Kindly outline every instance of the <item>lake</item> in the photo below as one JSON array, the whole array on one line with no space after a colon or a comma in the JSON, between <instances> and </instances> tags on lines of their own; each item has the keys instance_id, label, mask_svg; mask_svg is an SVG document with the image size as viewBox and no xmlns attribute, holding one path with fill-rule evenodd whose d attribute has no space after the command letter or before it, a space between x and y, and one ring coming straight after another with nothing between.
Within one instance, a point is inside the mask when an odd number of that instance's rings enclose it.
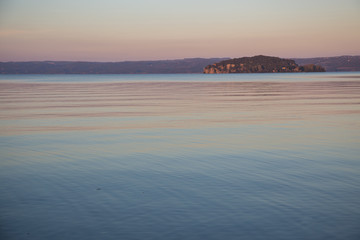
<instances>
[{"instance_id":1,"label":"lake","mask_svg":"<svg viewBox=\"0 0 360 240\"><path fill-rule=\"evenodd\" d=\"M0 75L0 239L270 239L360 239L360 72L338 73L240 74L208 75L203 74L145 75Z\"/></svg>"}]
</instances>

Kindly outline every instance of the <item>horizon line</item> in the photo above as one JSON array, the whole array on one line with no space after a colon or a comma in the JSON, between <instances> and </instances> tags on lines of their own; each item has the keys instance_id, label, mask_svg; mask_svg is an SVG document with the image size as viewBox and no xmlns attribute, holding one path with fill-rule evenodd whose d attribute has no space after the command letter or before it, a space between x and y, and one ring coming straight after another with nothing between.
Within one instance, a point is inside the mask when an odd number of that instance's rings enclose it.
<instances>
[{"instance_id":1,"label":"horizon line","mask_svg":"<svg viewBox=\"0 0 360 240\"><path fill-rule=\"evenodd\" d=\"M131 62L150 62L171 61L187 60L196 59L233 59L246 57L265 56L269 56L269 55L258 54L258 55L249 56L235 57L234 58L230 57L192 57L182 58L168 59L148 60L132 60L112 61L96 61L76 60L29 60L9 61L0 61L2 63L26 62L76 62L97 63L110 63ZM293 57L289 58L285 57L279 57L277 58L288 59L309 59L324 58L345 57L355 57L359 56L360 58L360 55L335 55L337 56L317 57ZM270 56L272 57L278 57L276 56Z\"/></svg>"}]
</instances>

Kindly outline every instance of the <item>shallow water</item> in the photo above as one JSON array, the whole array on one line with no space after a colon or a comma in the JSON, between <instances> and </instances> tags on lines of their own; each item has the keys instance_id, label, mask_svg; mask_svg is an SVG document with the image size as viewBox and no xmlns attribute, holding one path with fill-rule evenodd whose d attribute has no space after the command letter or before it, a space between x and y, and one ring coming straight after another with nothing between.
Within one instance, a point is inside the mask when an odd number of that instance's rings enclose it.
<instances>
[{"instance_id":1,"label":"shallow water","mask_svg":"<svg viewBox=\"0 0 360 240\"><path fill-rule=\"evenodd\" d=\"M151 75L0 75L0 238L5 239L360 239L360 73L318 73L309 74Z\"/></svg>"}]
</instances>

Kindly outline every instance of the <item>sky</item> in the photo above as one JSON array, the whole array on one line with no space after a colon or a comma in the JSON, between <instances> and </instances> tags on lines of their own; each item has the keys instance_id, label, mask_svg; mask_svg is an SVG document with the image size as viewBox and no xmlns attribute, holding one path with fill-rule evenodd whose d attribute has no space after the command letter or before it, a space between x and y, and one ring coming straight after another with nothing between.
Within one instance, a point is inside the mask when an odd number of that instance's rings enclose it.
<instances>
[{"instance_id":1,"label":"sky","mask_svg":"<svg viewBox=\"0 0 360 240\"><path fill-rule=\"evenodd\" d=\"M343 55L360 55L360 0L304 0L300 1L286 0L180 0L28 0L0 0L0 61L42 61L46 60L61 61L109 61L179 59L185 58L236 57L252 56L261 54L289 58L338 56Z\"/></svg>"}]
</instances>

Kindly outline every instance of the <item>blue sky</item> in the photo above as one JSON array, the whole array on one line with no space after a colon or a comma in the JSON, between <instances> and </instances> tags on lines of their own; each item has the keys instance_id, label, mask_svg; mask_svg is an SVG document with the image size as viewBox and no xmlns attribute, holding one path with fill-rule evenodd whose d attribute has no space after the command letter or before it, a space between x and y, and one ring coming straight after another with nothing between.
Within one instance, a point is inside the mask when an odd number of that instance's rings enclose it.
<instances>
[{"instance_id":1,"label":"blue sky","mask_svg":"<svg viewBox=\"0 0 360 240\"><path fill-rule=\"evenodd\" d=\"M249 1L221 0L191 0L174 1L156 0L151 1L139 0L76 0L48 1L32 0L0 0L0 61L60 60L113 61L163 59L173 59L191 57L240 57L261 54L285 57L304 57L350 55L360 55L360 0L327 1L321 0L313 1L255 0Z\"/></svg>"}]
</instances>

